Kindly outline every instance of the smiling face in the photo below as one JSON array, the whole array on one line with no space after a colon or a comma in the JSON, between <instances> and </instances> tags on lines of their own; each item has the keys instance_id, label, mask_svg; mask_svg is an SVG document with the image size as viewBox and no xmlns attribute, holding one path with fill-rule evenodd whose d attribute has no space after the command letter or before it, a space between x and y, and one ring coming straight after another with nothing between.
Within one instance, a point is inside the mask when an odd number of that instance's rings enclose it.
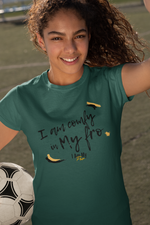
<instances>
[{"instance_id":1,"label":"smiling face","mask_svg":"<svg viewBox=\"0 0 150 225\"><path fill-rule=\"evenodd\" d=\"M53 18L53 19L48 22L48 26L43 31L43 39L38 33L37 35L38 41L43 50L46 50L47 54L49 58L50 65L49 78L57 83L61 84L66 83L73 83L81 77L83 73L83 63L84 63L88 53L88 49L90 36L87 29L85 21L77 16L72 10L60 10Z\"/></svg>"}]
</instances>

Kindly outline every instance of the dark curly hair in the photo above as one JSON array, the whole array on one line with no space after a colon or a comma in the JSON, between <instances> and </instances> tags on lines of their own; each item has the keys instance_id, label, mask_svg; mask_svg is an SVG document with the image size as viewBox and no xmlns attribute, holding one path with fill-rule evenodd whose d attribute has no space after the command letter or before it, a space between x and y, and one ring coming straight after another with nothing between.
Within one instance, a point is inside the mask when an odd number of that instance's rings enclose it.
<instances>
[{"instance_id":1,"label":"dark curly hair","mask_svg":"<svg viewBox=\"0 0 150 225\"><path fill-rule=\"evenodd\" d=\"M31 36L31 40L38 49L43 51L39 45L36 33L39 33L43 38L43 31L47 26L50 19L55 16L57 12L61 9L70 9L74 11L79 17L85 20L88 30L91 34L91 38L89 43L89 47L87 57L84 63L92 67L95 66L107 66L111 67L128 62L132 63L136 62L140 62L144 60L145 55L143 50L145 47L148 48L145 42L139 39L136 31L134 31L130 23L126 19L124 15L115 7L106 0L37 0L39 1L34 0L33 4L30 9L28 13L28 17L27 22L28 29Z\"/></svg>"}]
</instances>

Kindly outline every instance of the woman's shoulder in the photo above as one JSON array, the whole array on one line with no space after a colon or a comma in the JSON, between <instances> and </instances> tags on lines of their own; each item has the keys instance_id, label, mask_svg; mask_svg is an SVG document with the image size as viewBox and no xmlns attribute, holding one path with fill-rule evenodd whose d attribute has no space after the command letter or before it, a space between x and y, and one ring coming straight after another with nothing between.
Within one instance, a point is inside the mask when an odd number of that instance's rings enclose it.
<instances>
[{"instance_id":1,"label":"woman's shoulder","mask_svg":"<svg viewBox=\"0 0 150 225\"><path fill-rule=\"evenodd\" d=\"M14 89L21 91L22 90L33 90L33 91L38 88L39 88L39 86L43 84L44 81L43 80L44 75L48 72L46 71L45 70L42 74L38 75L35 77L31 78L31 79L20 84L15 87Z\"/></svg>"},{"instance_id":2,"label":"woman's shoulder","mask_svg":"<svg viewBox=\"0 0 150 225\"><path fill-rule=\"evenodd\" d=\"M99 67L98 66L96 67L89 67L90 72L91 76L91 78L98 77L100 78L98 79L104 79L102 78L109 80L107 79L111 80L115 80L118 74L119 76L121 73L122 68L124 65L125 64L120 64L112 67L105 66Z\"/></svg>"},{"instance_id":3,"label":"woman's shoulder","mask_svg":"<svg viewBox=\"0 0 150 225\"><path fill-rule=\"evenodd\" d=\"M16 99L20 96L24 96L30 94L28 95L32 94L35 95L38 91L38 90L43 88L41 88L44 84L44 79L43 81L44 73L45 75L47 71L45 71L41 74L36 76L29 80L17 85L9 90L5 96L2 98L5 99L7 97Z\"/></svg>"}]
</instances>

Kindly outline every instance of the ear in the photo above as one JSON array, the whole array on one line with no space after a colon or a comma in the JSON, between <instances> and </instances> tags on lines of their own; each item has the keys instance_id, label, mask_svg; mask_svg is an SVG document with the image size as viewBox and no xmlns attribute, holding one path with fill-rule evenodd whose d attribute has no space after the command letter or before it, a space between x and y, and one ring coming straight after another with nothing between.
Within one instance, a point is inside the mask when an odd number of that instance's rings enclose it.
<instances>
[{"instance_id":1,"label":"ear","mask_svg":"<svg viewBox=\"0 0 150 225\"><path fill-rule=\"evenodd\" d=\"M45 43L43 39L38 32L37 34L36 32L38 42L41 48L45 51L46 51Z\"/></svg>"}]
</instances>

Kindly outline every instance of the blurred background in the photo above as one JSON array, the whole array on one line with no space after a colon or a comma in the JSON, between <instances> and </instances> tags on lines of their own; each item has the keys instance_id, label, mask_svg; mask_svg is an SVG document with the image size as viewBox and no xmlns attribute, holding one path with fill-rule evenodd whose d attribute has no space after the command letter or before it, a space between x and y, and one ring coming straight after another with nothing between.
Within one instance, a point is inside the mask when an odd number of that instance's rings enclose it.
<instances>
[{"instance_id":1,"label":"blurred background","mask_svg":"<svg viewBox=\"0 0 150 225\"><path fill-rule=\"evenodd\" d=\"M144 92L143 94L136 95L132 101L125 104L122 117L121 131L123 147L121 159L125 185L129 198L133 225L150 225L150 100ZM0 100L13 87L38 75L49 68L48 60L45 55L42 54L35 49L30 41L30 38L25 23L23 22L26 17L26 13L32 3L27 0L0 0ZM141 0L110 0L110 3L114 5L121 10L137 32L140 37L145 39L150 45L150 15L146 10ZM32 153L27 141L26 137L21 131L0 153L0 162L12 162L20 165L27 169L30 174L34 177L34 171L32 159ZM145 51L145 60L150 56L150 52ZM32 225L31 220L26 225Z\"/></svg>"}]
</instances>

